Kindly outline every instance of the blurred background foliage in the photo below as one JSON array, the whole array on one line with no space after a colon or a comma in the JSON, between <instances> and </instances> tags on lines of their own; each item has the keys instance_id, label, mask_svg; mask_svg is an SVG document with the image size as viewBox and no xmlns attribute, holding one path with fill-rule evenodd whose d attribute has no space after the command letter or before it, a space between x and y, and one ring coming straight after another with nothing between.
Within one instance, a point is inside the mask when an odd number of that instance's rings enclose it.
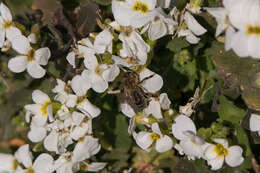
<instances>
[{"instance_id":1,"label":"blurred background foliage","mask_svg":"<svg viewBox=\"0 0 260 173\"><path fill-rule=\"evenodd\" d=\"M240 173L253 172L252 158L260 160L259 148L256 144L260 143L259 137L248 130L248 120L251 112L256 112L260 110L260 62L251 58L239 58L231 51L225 52L221 36L216 40L214 36L216 24L214 19L205 12L195 17L209 31L201 37L201 41L196 45L190 45L182 38L165 37L156 41L151 62L148 67L163 77L164 81L162 92L167 92L174 110L178 111L180 105L185 105L189 99L194 94L196 87L200 88L199 103L196 108L196 112L193 119L199 129L197 133L209 142L215 137L228 137L230 144L239 144L244 150L245 162L238 168L230 168L226 166L217 172L230 173ZM3 0L8 6L13 14L14 19L25 34L29 35L30 31L37 33L40 41L40 46L48 46L52 53L51 60L48 65L48 72L44 79L33 80L27 73L14 74L8 70L7 63L10 57L15 56L14 52L0 53L0 152L11 152L24 143L31 143L26 138L28 127L24 120L25 112L23 108L26 104L32 103L31 94L34 89L40 89L52 96L51 89L56 85L55 77L65 80L70 80L77 72L68 65L65 58L73 41L87 36L91 32L97 32L101 30L97 25L96 19L104 20L112 17L110 4L112 0ZM93 121L94 134L99 138L103 148L95 159L109 162L109 165L101 172L121 172L133 167L133 172L165 172L188 173L208 173L212 172L203 160L190 161L176 153L172 150L160 155L154 151L146 152L137 147L134 141L127 132L128 124L128 119L118 111L118 104L116 96L110 95L98 95L91 91L90 100L102 109L102 115ZM202 6L216 7L222 5L220 0L205 0ZM185 7L187 0L175 0L170 4L180 9Z\"/></svg>"}]
</instances>

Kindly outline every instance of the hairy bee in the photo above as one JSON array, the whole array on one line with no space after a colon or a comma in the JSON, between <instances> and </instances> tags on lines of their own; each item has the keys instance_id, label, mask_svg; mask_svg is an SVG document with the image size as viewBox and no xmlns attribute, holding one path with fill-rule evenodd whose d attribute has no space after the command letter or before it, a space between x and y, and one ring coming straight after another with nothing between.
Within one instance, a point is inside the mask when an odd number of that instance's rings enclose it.
<instances>
[{"instance_id":1,"label":"hairy bee","mask_svg":"<svg viewBox=\"0 0 260 173\"><path fill-rule=\"evenodd\" d=\"M122 87L121 91L119 95L119 102L122 103L127 103L133 108L136 113L143 111L143 109L147 107L149 103L149 94L145 92L144 91L141 85L142 81L139 81L139 75L135 71L128 69L128 70L124 72L122 79Z\"/></svg>"}]
</instances>

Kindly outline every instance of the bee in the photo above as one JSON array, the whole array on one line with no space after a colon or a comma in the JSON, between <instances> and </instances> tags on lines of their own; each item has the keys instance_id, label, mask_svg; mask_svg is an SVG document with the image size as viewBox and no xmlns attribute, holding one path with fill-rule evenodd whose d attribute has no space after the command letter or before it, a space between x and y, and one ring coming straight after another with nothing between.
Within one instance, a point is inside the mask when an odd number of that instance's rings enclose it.
<instances>
[{"instance_id":1,"label":"bee","mask_svg":"<svg viewBox=\"0 0 260 173\"><path fill-rule=\"evenodd\" d=\"M150 94L145 92L143 87L141 85L142 82L148 78L146 78L140 82L139 78L139 74L136 72L130 69L127 69L124 73L122 77L121 86L121 91L119 95L119 102L122 103L127 103L133 108L136 113L143 111L148 105L150 100L149 101Z\"/></svg>"}]
</instances>

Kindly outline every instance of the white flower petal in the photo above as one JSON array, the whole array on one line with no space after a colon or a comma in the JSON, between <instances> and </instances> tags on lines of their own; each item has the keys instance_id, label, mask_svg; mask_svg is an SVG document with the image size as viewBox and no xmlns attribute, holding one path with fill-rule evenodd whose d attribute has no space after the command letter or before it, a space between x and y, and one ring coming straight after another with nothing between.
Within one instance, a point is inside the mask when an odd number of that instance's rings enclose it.
<instances>
[{"instance_id":1,"label":"white flower petal","mask_svg":"<svg viewBox=\"0 0 260 173\"><path fill-rule=\"evenodd\" d=\"M243 31L239 31L230 36L234 37L232 39L232 44L231 44L234 51L237 55L241 57L245 57L249 56L248 45L249 47L248 42L248 37Z\"/></svg>"},{"instance_id":2,"label":"white flower petal","mask_svg":"<svg viewBox=\"0 0 260 173\"><path fill-rule=\"evenodd\" d=\"M159 102L160 101L156 101L153 97L149 103L148 107L143 110L143 112L147 115L152 114L155 118L159 119L163 118L161 111L161 106Z\"/></svg>"},{"instance_id":3,"label":"white flower petal","mask_svg":"<svg viewBox=\"0 0 260 173\"><path fill-rule=\"evenodd\" d=\"M260 115L255 114L251 114L251 116L249 122L249 126L250 130L255 132L256 131L260 131Z\"/></svg>"},{"instance_id":4,"label":"white flower petal","mask_svg":"<svg viewBox=\"0 0 260 173\"><path fill-rule=\"evenodd\" d=\"M75 53L72 51L71 53L70 51L66 57L67 62L68 61L71 66L72 64L73 69L74 68L76 67L75 62Z\"/></svg>"},{"instance_id":5,"label":"white flower petal","mask_svg":"<svg viewBox=\"0 0 260 173\"><path fill-rule=\"evenodd\" d=\"M26 67L27 69L28 60L27 62L27 57L25 56L19 56L15 57L9 60L8 64L8 68L13 72L18 73L25 71Z\"/></svg>"},{"instance_id":6,"label":"white flower petal","mask_svg":"<svg viewBox=\"0 0 260 173\"><path fill-rule=\"evenodd\" d=\"M36 160L35 160L33 164L33 169L34 167L35 172L40 173L50 173L54 171L53 168L54 160L51 155L44 153L40 155L39 155Z\"/></svg>"},{"instance_id":7,"label":"white flower petal","mask_svg":"<svg viewBox=\"0 0 260 173\"><path fill-rule=\"evenodd\" d=\"M215 142L221 144L226 148L228 148L228 141L225 139L220 138L216 138L212 140Z\"/></svg>"},{"instance_id":8,"label":"white flower petal","mask_svg":"<svg viewBox=\"0 0 260 173\"><path fill-rule=\"evenodd\" d=\"M113 38L114 38L113 36L108 29L106 29L104 30L98 34L95 38L94 44L94 48L98 54L104 53L112 43ZM111 51L110 53L112 53Z\"/></svg>"},{"instance_id":9,"label":"white flower petal","mask_svg":"<svg viewBox=\"0 0 260 173\"><path fill-rule=\"evenodd\" d=\"M165 152L169 150L173 147L173 142L169 136L165 135L161 138L162 139L157 140L155 146L156 151L161 152Z\"/></svg>"},{"instance_id":10,"label":"white flower petal","mask_svg":"<svg viewBox=\"0 0 260 173\"><path fill-rule=\"evenodd\" d=\"M35 58L37 62L41 65L47 65L49 59L51 55L50 49L48 47L44 47L44 48L37 49L35 52Z\"/></svg>"},{"instance_id":11,"label":"white flower petal","mask_svg":"<svg viewBox=\"0 0 260 173\"><path fill-rule=\"evenodd\" d=\"M196 135L196 129L195 125L191 119L186 116L182 115L181 115L179 116L175 119L175 121L176 123L172 125L172 132L175 137L180 140L183 140L187 138L187 137L183 132L187 131L191 131L195 133Z\"/></svg>"},{"instance_id":12,"label":"white flower petal","mask_svg":"<svg viewBox=\"0 0 260 173\"><path fill-rule=\"evenodd\" d=\"M31 141L35 143L38 142L42 141L44 137L45 137L47 132L46 133L46 129L42 127L38 127L34 125L31 125L31 128L29 132L28 133L28 137Z\"/></svg>"},{"instance_id":13,"label":"white flower petal","mask_svg":"<svg viewBox=\"0 0 260 173\"><path fill-rule=\"evenodd\" d=\"M191 14L187 11L186 11L184 15L184 18L186 23L188 27L194 34L198 36L204 34L207 30L201 26Z\"/></svg>"},{"instance_id":14,"label":"white flower petal","mask_svg":"<svg viewBox=\"0 0 260 173\"><path fill-rule=\"evenodd\" d=\"M99 93L101 93L105 91L108 87L108 82L101 77L102 76L97 75L93 75L92 78L92 86L93 90Z\"/></svg>"},{"instance_id":15,"label":"white flower petal","mask_svg":"<svg viewBox=\"0 0 260 173\"><path fill-rule=\"evenodd\" d=\"M205 148L205 152L204 155L207 160L211 160L217 158L217 153L215 152L215 148L216 146L212 144L208 145L206 149ZM224 159L224 156L223 157Z\"/></svg>"},{"instance_id":16,"label":"white flower petal","mask_svg":"<svg viewBox=\"0 0 260 173\"><path fill-rule=\"evenodd\" d=\"M32 49L30 45L29 41L25 36L21 35L17 36L13 39L11 40L12 46L12 48L18 52L19 53L25 55L27 55L30 50Z\"/></svg>"},{"instance_id":17,"label":"white flower petal","mask_svg":"<svg viewBox=\"0 0 260 173\"><path fill-rule=\"evenodd\" d=\"M32 117L32 119L33 123L37 125L38 126L44 126L46 124L47 120L48 117L46 116L40 115L36 115Z\"/></svg>"},{"instance_id":18,"label":"white flower petal","mask_svg":"<svg viewBox=\"0 0 260 173\"><path fill-rule=\"evenodd\" d=\"M129 4L123 1L113 0L112 3L112 12L117 23L118 22L120 25L125 26L129 26L130 24L131 17L134 15L132 11L131 6L129 6Z\"/></svg>"},{"instance_id":19,"label":"white flower petal","mask_svg":"<svg viewBox=\"0 0 260 173\"><path fill-rule=\"evenodd\" d=\"M230 166L233 167L239 166L244 160L243 156L242 155L243 150L242 149L240 146L230 146L232 147L228 148L228 154L225 158L226 163Z\"/></svg>"},{"instance_id":20,"label":"white flower petal","mask_svg":"<svg viewBox=\"0 0 260 173\"><path fill-rule=\"evenodd\" d=\"M32 94L32 99L35 103L40 104L45 104L46 102L50 102L50 99L48 95L40 90L34 90Z\"/></svg>"},{"instance_id":21,"label":"white flower petal","mask_svg":"<svg viewBox=\"0 0 260 173\"><path fill-rule=\"evenodd\" d=\"M51 151L49 152L54 152L58 153L58 135L56 131L54 130L52 131L51 132L45 139L44 138L43 144L46 150Z\"/></svg>"},{"instance_id":22,"label":"white flower petal","mask_svg":"<svg viewBox=\"0 0 260 173\"><path fill-rule=\"evenodd\" d=\"M18 166L14 164L16 164L16 160L14 156L10 154L6 154L0 153L0 172L3 173L9 173L15 171L17 167L15 166Z\"/></svg>"},{"instance_id":23,"label":"white flower petal","mask_svg":"<svg viewBox=\"0 0 260 173\"><path fill-rule=\"evenodd\" d=\"M45 74L46 73L45 69L42 68L39 64L34 61L33 61L29 63L28 62L27 70L30 75L34 78L42 78Z\"/></svg>"},{"instance_id":24,"label":"white flower petal","mask_svg":"<svg viewBox=\"0 0 260 173\"><path fill-rule=\"evenodd\" d=\"M75 122L75 125L79 126L85 117L85 115L81 113L73 111L75 112L72 113L72 117L74 124Z\"/></svg>"},{"instance_id":25,"label":"white flower petal","mask_svg":"<svg viewBox=\"0 0 260 173\"><path fill-rule=\"evenodd\" d=\"M106 162L93 162L87 165L87 170L85 171L97 172L103 169L107 164Z\"/></svg>"},{"instance_id":26,"label":"white flower petal","mask_svg":"<svg viewBox=\"0 0 260 173\"><path fill-rule=\"evenodd\" d=\"M156 74L150 70L146 68L140 73L139 78L140 81L144 81L140 84L149 92L152 93L154 93L158 91L162 88L163 84L163 80L161 76L157 74ZM148 78L146 79L144 78ZM144 79L146 80L144 80L143 79Z\"/></svg>"},{"instance_id":27,"label":"white flower petal","mask_svg":"<svg viewBox=\"0 0 260 173\"><path fill-rule=\"evenodd\" d=\"M230 50L233 46L233 37L235 33L235 29L233 27L229 26L226 31L225 40L225 49L226 51Z\"/></svg>"},{"instance_id":28,"label":"white flower petal","mask_svg":"<svg viewBox=\"0 0 260 173\"><path fill-rule=\"evenodd\" d=\"M208 160L207 163L210 165L212 170L217 170L221 168L224 162L224 157L219 158L218 156L217 158L212 160Z\"/></svg>"},{"instance_id":29,"label":"white flower petal","mask_svg":"<svg viewBox=\"0 0 260 173\"><path fill-rule=\"evenodd\" d=\"M77 143L73 151L72 160L74 162L78 161L82 161L89 158L97 153L101 148L100 144L98 143L98 139L94 138L91 136L86 136L84 139L84 141L81 141Z\"/></svg>"},{"instance_id":30,"label":"white flower petal","mask_svg":"<svg viewBox=\"0 0 260 173\"><path fill-rule=\"evenodd\" d=\"M0 7L0 13L2 18L6 21L12 21L12 17L11 13L9 9L5 4L1 2Z\"/></svg>"},{"instance_id":31,"label":"white flower petal","mask_svg":"<svg viewBox=\"0 0 260 173\"><path fill-rule=\"evenodd\" d=\"M135 140L136 138L136 142L138 146L145 150L147 149L152 145L153 141L151 139L150 135L151 133L146 132L142 131L137 134Z\"/></svg>"},{"instance_id":32,"label":"white flower petal","mask_svg":"<svg viewBox=\"0 0 260 173\"><path fill-rule=\"evenodd\" d=\"M116 65L112 65L102 73L102 77L107 81L109 82L114 81L115 78L119 75L120 71L119 67Z\"/></svg>"},{"instance_id":33,"label":"white flower petal","mask_svg":"<svg viewBox=\"0 0 260 173\"><path fill-rule=\"evenodd\" d=\"M13 26L9 27L6 31L6 38L11 42L13 42L14 38L18 37L16 36L21 36L22 35L21 31L17 28Z\"/></svg>"},{"instance_id":34,"label":"white flower petal","mask_svg":"<svg viewBox=\"0 0 260 173\"><path fill-rule=\"evenodd\" d=\"M165 110L169 109L170 107L171 102L168 97L167 93L164 93L160 94L160 99L159 97L160 101L159 99L161 106L161 108Z\"/></svg>"},{"instance_id":35,"label":"white flower petal","mask_svg":"<svg viewBox=\"0 0 260 173\"><path fill-rule=\"evenodd\" d=\"M133 109L129 104L125 103L121 103L120 106L120 111L125 115L130 118L134 116L135 114L134 110Z\"/></svg>"},{"instance_id":36,"label":"white flower petal","mask_svg":"<svg viewBox=\"0 0 260 173\"><path fill-rule=\"evenodd\" d=\"M71 86L73 91L75 92L77 96L82 96L86 95L86 94L88 90L91 86L90 81L83 80L85 79L79 75L75 75L77 76L74 76L71 82Z\"/></svg>"},{"instance_id":37,"label":"white flower petal","mask_svg":"<svg viewBox=\"0 0 260 173\"><path fill-rule=\"evenodd\" d=\"M15 157L17 158L18 162L22 163L27 169L29 167L32 166L32 161L33 157L31 152L29 150L29 145L27 144L25 145L24 145L20 147L19 148L15 153Z\"/></svg>"},{"instance_id":38,"label":"white flower petal","mask_svg":"<svg viewBox=\"0 0 260 173\"><path fill-rule=\"evenodd\" d=\"M0 25L0 47L1 49L4 45L5 41L5 31ZM1 25L1 21L0 23Z\"/></svg>"},{"instance_id":39,"label":"white flower petal","mask_svg":"<svg viewBox=\"0 0 260 173\"><path fill-rule=\"evenodd\" d=\"M96 117L101 113L101 110L97 107L91 103L86 99L83 100L83 101L78 104L77 108L81 111L86 114L91 118L95 118Z\"/></svg>"}]
</instances>

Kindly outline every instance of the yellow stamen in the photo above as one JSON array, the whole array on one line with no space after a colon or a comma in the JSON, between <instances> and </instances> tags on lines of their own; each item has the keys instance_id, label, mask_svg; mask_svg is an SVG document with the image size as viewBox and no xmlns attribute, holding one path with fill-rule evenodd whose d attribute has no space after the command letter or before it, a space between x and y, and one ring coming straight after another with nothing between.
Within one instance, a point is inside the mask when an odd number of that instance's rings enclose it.
<instances>
[{"instance_id":1,"label":"yellow stamen","mask_svg":"<svg viewBox=\"0 0 260 173\"><path fill-rule=\"evenodd\" d=\"M12 21L7 21L3 23L2 26L2 27L6 29L7 28L11 27L13 25Z\"/></svg>"},{"instance_id":2,"label":"yellow stamen","mask_svg":"<svg viewBox=\"0 0 260 173\"><path fill-rule=\"evenodd\" d=\"M26 173L35 173L34 169L31 167L29 167L26 171Z\"/></svg>"},{"instance_id":3,"label":"yellow stamen","mask_svg":"<svg viewBox=\"0 0 260 173\"><path fill-rule=\"evenodd\" d=\"M248 25L247 28L247 32L246 30L247 35L260 35L260 25L253 25L255 26L251 25Z\"/></svg>"},{"instance_id":4,"label":"yellow stamen","mask_svg":"<svg viewBox=\"0 0 260 173\"><path fill-rule=\"evenodd\" d=\"M160 139L160 135L156 133L151 133L150 136L151 140L155 141L156 140Z\"/></svg>"},{"instance_id":5,"label":"yellow stamen","mask_svg":"<svg viewBox=\"0 0 260 173\"><path fill-rule=\"evenodd\" d=\"M136 1L132 9L134 10L132 11L138 11L144 14L148 12L149 12L149 8L147 4L143 2L139 1Z\"/></svg>"},{"instance_id":6,"label":"yellow stamen","mask_svg":"<svg viewBox=\"0 0 260 173\"><path fill-rule=\"evenodd\" d=\"M221 144L217 144L215 145L213 150L215 151L213 152L216 152L218 157L223 157L228 155L228 151L227 148L226 148Z\"/></svg>"},{"instance_id":7,"label":"yellow stamen","mask_svg":"<svg viewBox=\"0 0 260 173\"><path fill-rule=\"evenodd\" d=\"M27 57L27 61L29 61L29 62L34 60L35 58L35 53L34 49L32 49L28 51Z\"/></svg>"},{"instance_id":8,"label":"yellow stamen","mask_svg":"<svg viewBox=\"0 0 260 173\"><path fill-rule=\"evenodd\" d=\"M19 164L17 160L15 160L17 159L13 160L12 169L14 171L16 171Z\"/></svg>"},{"instance_id":9,"label":"yellow stamen","mask_svg":"<svg viewBox=\"0 0 260 173\"><path fill-rule=\"evenodd\" d=\"M46 101L41 107L41 112L43 116L47 116L47 109L48 105L52 104L51 103L51 101Z\"/></svg>"}]
</instances>

